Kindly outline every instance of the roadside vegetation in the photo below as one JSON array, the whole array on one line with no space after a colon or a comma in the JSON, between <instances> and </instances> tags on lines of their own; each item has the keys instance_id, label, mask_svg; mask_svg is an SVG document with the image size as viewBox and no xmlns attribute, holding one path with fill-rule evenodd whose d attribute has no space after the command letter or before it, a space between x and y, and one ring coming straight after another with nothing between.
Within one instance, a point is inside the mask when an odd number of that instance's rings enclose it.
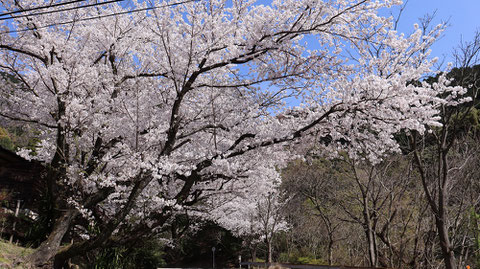
<instances>
[{"instance_id":1,"label":"roadside vegetation","mask_svg":"<svg viewBox=\"0 0 480 269\"><path fill-rule=\"evenodd\" d=\"M26 257L34 251L34 249L22 247L8 242L8 241L1 239L0 240L0 268L13 268L13 267L9 267L17 260ZM14 267L16 268L22 268L20 267Z\"/></svg>"}]
</instances>

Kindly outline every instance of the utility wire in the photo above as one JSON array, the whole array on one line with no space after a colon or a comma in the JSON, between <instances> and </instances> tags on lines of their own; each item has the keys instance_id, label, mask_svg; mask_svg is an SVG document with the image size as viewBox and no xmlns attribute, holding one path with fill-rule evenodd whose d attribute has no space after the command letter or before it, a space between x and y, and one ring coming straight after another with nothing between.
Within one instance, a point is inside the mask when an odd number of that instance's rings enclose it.
<instances>
[{"instance_id":1,"label":"utility wire","mask_svg":"<svg viewBox=\"0 0 480 269\"><path fill-rule=\"evenodd\" d=\"M51 24L42 26L38 26L34 28L30 29L11 30L11 31L0 32L0 34L7 34L23 32L34 30L42 29L51 27L56 26L64 25L83 21L87 21L120 15L122 15L129 14L134 12L138 12L151 10L168 7L175 6L192 2L196 1L198 0L188 0L184 1L160 6L156 6L138 9L135 9L127 11L109 14L86 18Z\"/></svg>"},{"instance_id":2,"label":"utility wire","mask_svg":"<svg viewBox=\"0 0 480 269\"><path fill-rule=\"evenodd\" d=\"M99 2L85 5L55 10L40 12L35 13L25 14L3 18L0 18L0 21L18 18L28 17L38 15L42 15L60 12L67 11L84 8L102 5L116 2L125 1L123 0L109 0L111 1ZM81 0L84 1L86 0Z\"/></svg>"},{"instance_id":3,"label":"utility wire","mask_svg":"<svg viewBox=\"0 0 480 269\"><path fill-rule=\"evenodd\" d=\"M47 9L53 7L54 7L71 4L81 2L87 1L85 0L72 0L74 1L70 1L58 3L46 6L41 6L14 11L0 14L0 17L11 15L19 13L37 10L43 9Z\"/></svg>"}]
</instances>

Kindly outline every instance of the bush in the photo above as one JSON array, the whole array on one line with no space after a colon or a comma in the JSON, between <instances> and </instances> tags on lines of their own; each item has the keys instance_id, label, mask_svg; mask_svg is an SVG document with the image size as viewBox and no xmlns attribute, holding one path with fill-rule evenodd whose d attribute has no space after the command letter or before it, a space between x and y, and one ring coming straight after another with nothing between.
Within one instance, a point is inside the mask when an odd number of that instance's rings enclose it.
<instances>
[{"instance_id":1,"label":"bush","mask_svg":"<svg viewBox=\"0 0 480 269\"><path fill-rule=\"evenodd\" d=\"M262 259L257 257L254 261L255 262L264 263L265 261L265 259Z\"/></svg>"},{"instance_id":2,"label":"bush","mask_svg":"<svg viewBox=\"0 0 480 269\"><path fill-rule=\"evenodd\" d=\"M8 132L8 131L1 127L0 128L0 147L12 151L14 151L14 143L13 143L9 133Z\"/></svg>"},{"instance_id":3,"label":"bush","mask_svg":"<svg viewBox=\"0 0 480 269\"><path fill-rule=\"evenodd\" d=\"M91 268L100 269L121 269L135 268L152 269L164 266L165 264L163 257L164 254L162 250L163 246L156 239L151 239L142 242L136 246L128 248L123 246L120 246L103 249L98 252Z\"/></svg>"},{"instance_id":4,"label":"bush","mask_svg":"<svg viewBox=\"0 0 480 269\"><path fill-rule=\"evenodd\" d=\"M296 263L301 264L305 264L322 265L327 265L328 263L321 259L310 257L298 257Z\"/></svg>"},{"instance_id":5,"label":"bush","mask_svg":"<svg viewBox=\"0 0 480 269\"><path fill-rule=\"evenodd\" d=\"M322 265L326 265L329 263L324 260L319 258L315 258L311 256L302 256L306 254L301 251L298 250L291 252L289 256L288 253L284 252L280 253L279 258L279 262L284 263L303 264Z\"/></svg>"}]
</instances>

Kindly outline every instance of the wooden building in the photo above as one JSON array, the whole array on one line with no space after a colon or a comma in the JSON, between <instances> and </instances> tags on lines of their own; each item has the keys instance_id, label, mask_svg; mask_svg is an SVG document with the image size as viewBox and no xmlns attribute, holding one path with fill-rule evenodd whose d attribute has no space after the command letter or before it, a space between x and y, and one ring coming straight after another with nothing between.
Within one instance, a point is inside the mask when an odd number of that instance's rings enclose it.
<instances>
[{"instance_id":1,"label":"wooden building","mask_svg":"<svg viewBox=\"0 0 480 269\"><path fill-rule=\"evenodd\" d=\"M28 161L10 151L0 147L0 237L16 241L24 239L29 226L38 214L36 214L41 203L42 196L45 192L45 181L46 169L41 163L34 161Z\"/></svg>"},{"instance_id":2,"label":"wooden building","mask_svg":"<svg viewBox=\"0 0 480 269\"><path fill-rule=\"evenodd\" d=\"M8 194L8 199L14 201L21 200L23 205L22 207L28 208L33 210L40 200L45 188L45 179L46 169L41 163L34 161L28 161L10 151L0 147L0 193ZM4 204L3 207L7 206L9 208L14 207L16 205L8 206Z\"/></svg>"}]
</instances>

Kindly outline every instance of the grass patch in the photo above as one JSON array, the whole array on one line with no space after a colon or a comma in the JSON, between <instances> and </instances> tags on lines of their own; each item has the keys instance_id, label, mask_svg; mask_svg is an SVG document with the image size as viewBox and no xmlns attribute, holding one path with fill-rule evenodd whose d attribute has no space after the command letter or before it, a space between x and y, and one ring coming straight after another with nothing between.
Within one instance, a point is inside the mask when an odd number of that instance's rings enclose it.
<instances>
[{"instance_id":1,"label":"grass patch","mask_svg":"<svg viewBox=\"0 0 480 269\"><path fill-rule=\"evenodd\" d=\"M8 241L0 240L0 268L4 268L1 266L10 266L13 262L15 260L26 256L32 253L34 250L30 248L26 248L14 245L15 244L10 244ZM15 267L18 268L22 268L20 267Z\"/></svg>"}]
</instances>

